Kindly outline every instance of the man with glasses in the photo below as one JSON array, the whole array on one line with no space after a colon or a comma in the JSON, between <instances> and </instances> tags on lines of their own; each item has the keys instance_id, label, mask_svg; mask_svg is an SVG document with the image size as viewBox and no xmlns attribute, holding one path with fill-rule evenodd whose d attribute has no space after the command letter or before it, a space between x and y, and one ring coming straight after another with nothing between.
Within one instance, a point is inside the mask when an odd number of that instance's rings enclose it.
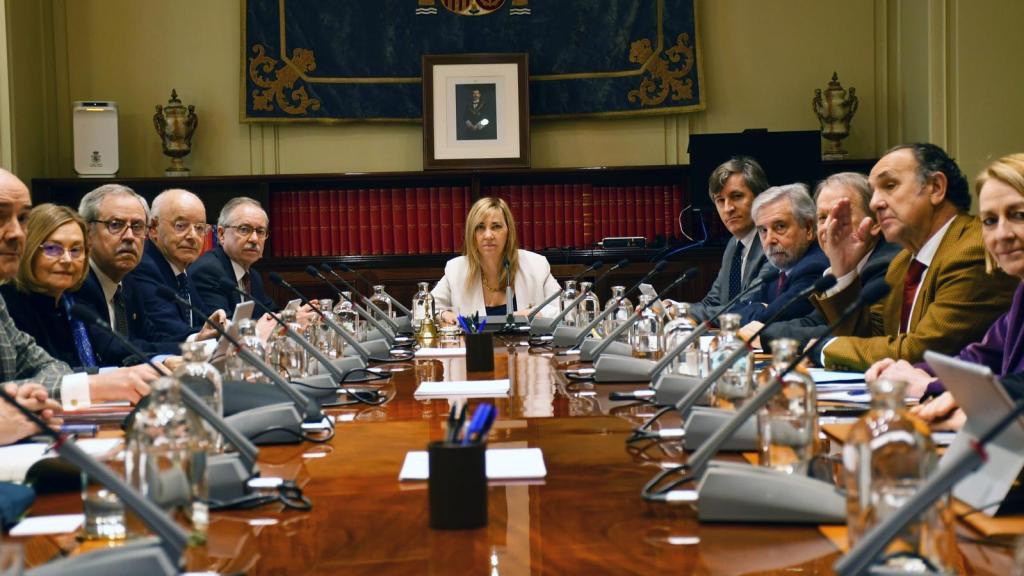
<instances>
[{"instance_id":1,"label":"man with glasses","mask_svg":"<svg viewBox=\"0 0 1024 576\"><path fill-rule=\"evenodd\" d=\"M218 309L224 309L230 316L242 298L237 291L225 289L225 279L250 295L253 299L272 309L276 304L265 294L261 275L251 266L262 257L269 230L269 219L259 202L247 197L237 197L225 204L218 218L218 246L200 257L188 270L203 302L205 312L210 313ZM253 312L253 318L258 318L263 310L257 306Z\"/></svg>"},{"instance_id":2,"label":"man with glasses","mask_svg":"<svg viewBox=\"0 0 1024 576\"><path fill-rule=\"evenodd\" d=\"M186 269L199 257L208 228L204 203L194 194L184 189L169 189L159 194L153 201L147 239L140 264L131 274L132 280L140 293L146 313L156 329L176 341L216 338L217 333L213 327L204 326L203 320L188 307L161 297L158 292L160 285L175 289L181 297L202 309L202 299ZM222 325L227 317L222 309L211 315L212 320Z\"/></svg>"},{"instance_id":3,"label":"man with glasses","mask_svg":"<svg viewBox=\"0 0 1024 576\"><path fill-rule=\"evenodd\" d=\"M78 211L87 224L90 251L89 272L84 283L75 296L77 302L90 307L116 331L131 340L139 349L154 355L179 353L179 343L156 328L150 320L142 301L140 293L129 275L139 264L142 255L148 221L149 207L145 199L126 186L109 183L92 190L81 199ZM105 331L89 325L89 336L98 362L102 365L120 365L126 362L139 362L124 345Z\"/></svg>"}]
</instances>

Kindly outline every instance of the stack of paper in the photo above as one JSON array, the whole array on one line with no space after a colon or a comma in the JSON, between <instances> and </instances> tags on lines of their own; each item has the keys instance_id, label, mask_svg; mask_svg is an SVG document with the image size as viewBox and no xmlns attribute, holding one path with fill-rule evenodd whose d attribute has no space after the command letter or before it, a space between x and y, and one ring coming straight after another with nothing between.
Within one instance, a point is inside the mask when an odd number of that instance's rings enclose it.
<instances>
[{"instance_id":1,"label":"stack of paper","mask_svg":"<svg viewBox=\"0 0 1024 576\"><path fill-rule=\"evenodd\" d=\"M449 397L453 396L468 397L496 397L508 395L510 387L510 379L499 379L497 380L474 380L452 381L422 382L414 393L416 398L433 397Z\"/></svg>"},{"instance_id":2,"label":"stack of paper","mask_svg":"<svg viewBox=\"0 0 1024 576\"><path fill-rule=\"evenodd\" d=\"M544 462L542 452L539 448L517 448L513 449L488 449L485 454L486 462L486 472L488 480L496 481L507 480L523 480L545 478L547 472ZM428 453L424 451L412 451L407 453L405 460L399 475L399 481L414 480L427 480L429 476L429 468Z\"/></svg>"}]
</instances>

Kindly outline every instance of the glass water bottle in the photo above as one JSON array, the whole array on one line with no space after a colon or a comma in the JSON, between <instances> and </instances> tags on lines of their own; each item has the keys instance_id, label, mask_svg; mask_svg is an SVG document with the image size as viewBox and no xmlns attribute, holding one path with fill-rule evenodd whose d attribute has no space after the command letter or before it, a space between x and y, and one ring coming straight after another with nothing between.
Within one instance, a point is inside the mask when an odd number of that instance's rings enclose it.
<instances>
[{"instance_id":1,"label":"glass water bottle","mask_svg":"<svg viewBox=\"0 0 1024 576\"><path fill-rule=\"evenodd\" d=\"M871 402L869 411L854 425L843 448L842 456L847 496L848 536L851 547L861 540L870 529L896 512L919 488L936 467L938 460L927 424L908 411L904 404L906 382L882 379L870 383ZM906 552L911 554L891 558L885 565L892 568L904 568L907 562L913 562L912 555L924 557L939 569L951 567L953 535L949 520L949 500L947 495L909 524L890 544L885 553Z\"/></svg>"},{"instance_id":2,"label":"glass water bottle","mask_svg":"<svg viewBox=\"0 0 1024 576\"><path fill-rule=\"evenodd\" d=\"M433 298L429 290L429 284L426 282L418 282L418 291L414 297L413 302L413 317L411 322L412 328L414 333L418 333L425 318L433 318Z\"/></svg>"},{"instance_id":3,"label":"glass water bottle","mask_svg":"<svg viewBox=\"0 0 1024 576\"><path fill-rule=\"evenodd\" d=\"M373 285L373 293L369 300L378 308L390 319L395 319L395 314L390 297L386 294L384 285ZM376 320L383 322L383 318L370 308L371 313Z\"/></svg>"},{"instance_id":4,"label":"glass water bottle","mask_svg":"<svg viewBox=\"0 0 1024 576\"><path fill-rule=\"evenodd\" d=\"M560 311L564 311L577 298L579 294L576 281L570 280L566 283L559 300L560 304ZM577 310L571 309L564 317L562 321L563 325L569 327L579 327L577 320Z\"/></svg>"},{"instance_id":5,"label":"glass water bottle","mask_svg":"<svg viewBox=\"0 0 1024 576\"><path fill-rule=\"evenodd\" d=\"M660 316L648 304L652 299L646 295L640 295L640 305L643 309L640 316L630 329L632 350L633 357L652 360L660 359L664 351L663 340L663 322Z\"/></svg>"},{"instance_id":6,"label":"glass water bottle","mask_svg":"<svg viewBox=\"0 0 1024 576\"><path fill-rule=\"evenodd\" d=\"M338 303L333 312L335 320L337 324L357 341L361 342L366 339L366 327L365 323L355 308L349 291L343 291ZM343 356L344 348L344 342L342 338L338 345L339 354Z\"/></svg>"},{"instance_id":7,"label":"glass water bottle","mask_svg":"<svg viewBox=\"0 0 1024 576\"><path fill-rule=\"evenodd\" d=\"M234 347L230 347L225 365L227 378L234 381L244 381L253 383L270 384L269 380L260 370L243 360ZM250 319L246 318L239 321L238 325L238 338L241 345L261 361L265 360L265 348L263 343L256 334L256 323Z\"/></svg>"},{"instance_id":8,"label":"glass water bottle","mask_svg":"<svg viewBox=\"0 0 1024 576\"><path fill-rule=\"evenodd\" d=\"M273 368L286 380L296 379L309 375L307 353L300 344L288 336L285 326L277 325L268 340L267 345L267 362ZM301 327L296 319L296 310L287 308L280 313L282 321L297 334L301 334Z\"/></svg>"},{"instance_id":9,"label":"glass water bottle","mask_svg":"<svg viewBox=\"0 0 1024 576\"><path fill-rule=\"evenodd\" d=\"M677 306L678 313L677 317L666 324L664 328L665 336L665 352L670 353L691 336L698 326L689 315L689 304L680 302ZM674 356L668 368L671 373L696 376L700 376L700 348L698 339Z\"/></svg>"},{"instance_id":10,"label":"glass water bottle","mask_svg":"<svg viewBox=\"0 0 1024 576\"><path fill-rule=\"evenodd\" d=\"M206 403L215 414L223 417L223 401L222 378L220 373L209 361L209 356L206 346L200 342L185 342L180 345L184 362L175 370L173 376L178 379L183 386L188 386L193 393ZM224 449L224 441L220 434L210 425L203 421L204 426L211 443L211 453L221 453Z\"/></svg>"},{"instance_id":11,"label":"glass water bottle","mask_svg":"<svg viewBox=\"0 0 1024 576\"><path fill-rule=\"evenodd\" d=\"M752 376L753 372L753 357L748 353L733 363L714 384L714 404L721 408L735 409L753 394ZM747 346L738 335L741 317L737 314L722 314L719 319L720 331L711 341L709 349L709 373L715 370L739 349Z\"/></svg>"},{"instance_id":12,"label":"glass water bottle","mask_svg":"<svg viewBox=\"0 0 1024 576\"><path fill-rule=\"evenodd\" d=\"M802 367L798 366L784 376L781 390L772 396L757 414L759 446L759 465L791 474L807 474L809 465L814 453L817 431L816 391L814 381ZM796 340L784 338L772 341L773 359L771 364L758 374L758 388L762 387L777 379L779 375L799 355L799 344Z\"/></svg>"},{"instance_id":13,"label":"glass water bottle","mask_svg":"<svg viewBox=\"0 0 1024 576\"><path fill-rule=\"evenodd\" d=\"M605 318L602 337L605 337L610 334L627 320L633 312L633 303L627 298L625 298L625 286L612 286L612 298L605 304L605 309L614 308L614 310ZM617 339L627 344L629 340L629 334L627 330Z\"/></svg>"},{"instance_id":14,"label":"glass water bottle","mask_svg":"<svg viewBox=\"0 0 1024 576\"><path fill-rule=\"evenodd\" d=\"M178 379L163 376L151 383L150 401L136 412L135 418L126 438L128 453L126 461L126 474L129 484L184 525L190 527L190 542L195 545L205 542L209 523L207 469L207 453L209 442L205 428L193 412L187 410L181 400Z\"/></svg>"},{"instance_id":15,"label":"glass water bottle","mask_svg":"<svg viewBox=\"0 0 1024 576\"><path fill-rule=\"evenodd\" d=\"M592 283L588 282L581 282L580 287L581 293L585 295L577 306L577 318L578 326L581 328L588 325L597 318L601 311L601 306L600 302L592 288Z\"/></svg>"}]
</instances>

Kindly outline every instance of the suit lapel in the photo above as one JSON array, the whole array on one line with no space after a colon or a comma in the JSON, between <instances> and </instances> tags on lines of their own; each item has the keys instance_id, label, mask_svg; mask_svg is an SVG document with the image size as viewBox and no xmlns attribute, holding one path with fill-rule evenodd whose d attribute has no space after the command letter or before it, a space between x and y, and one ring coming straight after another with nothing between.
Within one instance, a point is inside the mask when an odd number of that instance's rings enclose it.
<instances>
[{"instance_id":1,"label":"suit lapel","mask_svg":"<svg viewBox=\"0 0 1024 576\"><path fill-rule=\"evenodd\" d=\"M236 285L238 284L234 269L228 256L221 245L215 248L215 255L225 272L227 278L234 281ZM241 296L235 291L231 291L228 296L231 303L236 306L241 302ZM253 282L253 292L255 292L255 285ZM252 274L250 274L250 278L252 278Z\"/></svg>"},{"instance_id":2,"label":"suit lapel","mask_svg":"<svg viewBox=\"0 0 1024 576\"><path fill-rule=\"evenodd\" d=\"M745 287L749 285L753 278L760 274L761 266L760 264L763 259L762 247L759 238L755 236L751 246L745 257L746 265L742 279L742 286ZM739 241L736 245L739 246Z\"/></svg>"},{"instance_id":3,"label":"suit lapel","mask_svg":"<svg viewBox=\"0 0 1024 576\"><path fill-rule=\"evenodd\" d=\"M950 255L953 246L959 243L972 217L960 214L956 216L940 242L930 265L924 272L924 278L916 298L913 313L908 323L908 331L914 328L919 320L923 317L929 305L933 300L938 287L938 275L930 272L941 268L944 259Z\"/></svg>"}]
</instances>

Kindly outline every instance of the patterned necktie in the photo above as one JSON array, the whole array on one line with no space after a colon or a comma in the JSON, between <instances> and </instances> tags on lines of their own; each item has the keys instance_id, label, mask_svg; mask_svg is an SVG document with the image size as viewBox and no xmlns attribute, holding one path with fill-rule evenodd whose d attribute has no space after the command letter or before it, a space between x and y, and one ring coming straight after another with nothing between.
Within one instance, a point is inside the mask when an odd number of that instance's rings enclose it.
<instances>
[{"instance_id":1,"label":"patterned necktie","mask_svg":"<svg viewBox=\"0 0 1024 576\"><path fill-rule=\"evenodd\" d=\"M179 296L191 305L190 293L188 289L186 272L182 272L176 276L178 287ZM189 327L193 325L193 318L192 311L190 306L184 306Z\"/></svg>"},{"instance_id":2,"label":"patterned necktie","mask_svg":"<svg viewBox=\"0 0 1024 576\"><path fill-rule=\"evenodd\" d=\"M741 292L742 282L742 267L744 248L743 243L737 242L736 249L733 255L731 265L729 278L728 297L730 300Z\"/></svg>"},{"instance_id":3,"label":"patterned necktie","mask_svg":"<svg viewBox=\"0 0 1024 576\"><path fill-rule=\"evenodd\" d=\"M96 360L86 328L82 321L71 313L71 309L74 304L73 297L68 294L64 294L61 299L63 306L71 328L75 349L82 366L88 368L93 368L97 366Z\"/></svg>"},{"instance_id":4,"label":"patterned necktie","mask_svg":"<svg viewBox=\"0 0 1024 576\"><path fill-rule=\"evenodd\" d=\"M117 333L123 336L129 336L128 329L128 321L126 307L124 300L123 288L122 284L118 284L112 299L114 315L114 328Z\"/></svg>"},{"instance_id":5,"label":"patterned necktie","mask_svg":"<svg viewBox=\"0 0 1024 576\"><path fill-rule=\"evenodd\" d=\"M243 289L246 293L246 294L251 296L252 292L252 288L251 277L249 272L245 272L241 278ZM242 297L240 301L244 301L248 300L248 297Z\"/></svg>"},{"instance_id":6,"label":"patterned necktie","mask_svg":"<svg viewBox=\"0 0 1024 576\"><path fill-rule=\"evenodd\" d=\"M777 299L783 292L784 287L786 280L786 274L784 271L780 271L777 281L775 296Z\"/></svg>"},{"instance_id":7,"label":"patterned necktie","mask_svg":"<svg viewBox=\"0 0 1024 576\"><path fill-rule=\"evenodd\" d=\"M914 302L916 294L925 270L928 267L914 258L911 263L907 271L904 282L903 295L903 299L901 311L900 333L905 333L908 331L910 315Z\"/></svg>"}]
</instances>

